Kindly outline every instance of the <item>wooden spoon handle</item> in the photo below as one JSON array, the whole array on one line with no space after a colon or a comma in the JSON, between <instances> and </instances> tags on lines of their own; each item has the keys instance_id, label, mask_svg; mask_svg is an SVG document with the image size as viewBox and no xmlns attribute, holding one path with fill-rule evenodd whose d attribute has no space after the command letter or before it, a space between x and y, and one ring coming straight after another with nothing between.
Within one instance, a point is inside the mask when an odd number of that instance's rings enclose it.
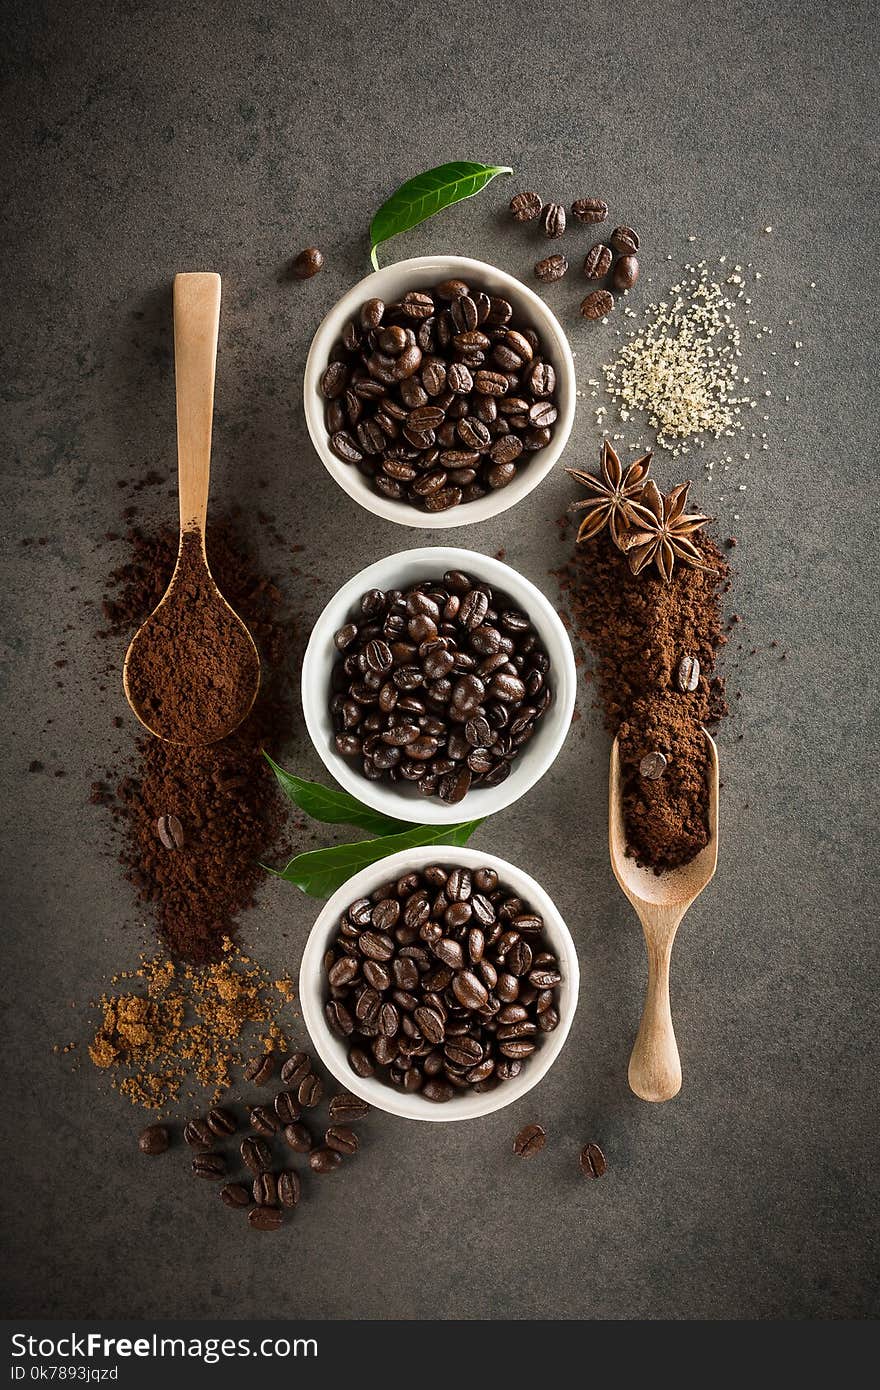
<instances>
[{"instance_id":1,"label":"wooden spoon handle","mask_svg":"<svg viewBox=\"0 0 880 1390\"><path fill-rule=\"evenodd\" d=\"M671 937L661 943L646 942L648 965L648 978L645 1002L638 1032L629 1063L629 1083L633 1092L644 1100L658 1102L670 1099L679 1092L682 1082L681 1065L672 1022L669 994L669 969L673 941Z\"/></svg>"},{"instance_id":2,"label":"wooden spoon handle","mask_svg":"<svg viewBox=\"0 0 880 1390\"><path fill-rule=\"evenodd\" d=\"M204 536L208 500L215 373L220 311L221 281L217 273L180 273L174 278L173 299L178 450L180 530L195 524Z\"/></svg>"}]
</instances>

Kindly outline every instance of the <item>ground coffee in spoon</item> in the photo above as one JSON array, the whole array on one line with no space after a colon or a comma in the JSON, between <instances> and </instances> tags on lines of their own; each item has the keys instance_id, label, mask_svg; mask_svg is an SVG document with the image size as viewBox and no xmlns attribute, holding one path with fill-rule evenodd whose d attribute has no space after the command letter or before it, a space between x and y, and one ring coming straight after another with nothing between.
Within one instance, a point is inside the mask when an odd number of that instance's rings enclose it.
<instances>
[{"instance_id":1,"label":"ground coffee in spoon","mask_svg":"<svg viewBox=\"0 0 880 1390\"><path fill-rule=\"evenodd\" d=\"M170 593L146 624L133 647L127 669L128 690L134 706L147 726L158 736L180 743L206 745L238 726L250 707L259 677L259 663L254 647L240 621L218 592L203 560L201 531L192 528L183 533L179 559Z\"/></svg>"},{"instance_id":2,"label":"ground coffee in spoon","mask_svg":"<svg viewBox=\"0 0 880 1390\"><path fill-rule=\"evenodd\" d=\"M704 536L696 537L704 561L713 572L677 565L669 583L646 569L634 577L626 557L604 531L577 551L559 575L576 633L596 659L591 677L595 677L608 733L618 736L624 784L624 819L629 850L639 862L660 871L688 863L708 842L708 755L702 727L716 723L727 711L723 680L715 671L717 654L727 639L722 631L722 595L728 584L730 570L715 542Z\"/></svg>"}]
</instances>

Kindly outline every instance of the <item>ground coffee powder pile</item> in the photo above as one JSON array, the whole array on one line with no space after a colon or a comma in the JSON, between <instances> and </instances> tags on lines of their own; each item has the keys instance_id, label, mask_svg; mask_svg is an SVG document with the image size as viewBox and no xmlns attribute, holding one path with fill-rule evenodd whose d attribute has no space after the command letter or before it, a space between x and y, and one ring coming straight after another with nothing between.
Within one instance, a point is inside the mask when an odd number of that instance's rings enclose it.
<instances>
[{"instance_id":1,"label":"ground coffee powder pile","mask_svg":"<svg viewBox=\"0 0 880 1390\"><path fill-rule=\"evenodd\" d=\"M661 871L687 863L708 843L708 754L701 727L717 722L727 711L723 680L715 671L718 652L727 639L722 631L722 595L729 583L729 568L715 542L703 536L697 540L705 563L714 567L712 573L678 564L669 583L647 571L633 577L627 560L605 531L576 552L559 576L577 635L595 656L595 672L606 727L611 735L618 735L624 784L624 815L629 850L640 863ZM643 758L659 752L668 762L661 776L652 779L639 772ZM695 659L700 665L695 689L687 690L688 672L681 662Z\"/></svg>"},{"instance_id":2,"label":"ground coffee powder pile","mask_svg":"<svg viewBox=\"0 0 880 1390\"><path fill-rule=\"evenodd\" d=\"M246 631L218 592L203 561L201 531L191 528L182 535L179 558L169 596L149 619L132 650L127 672L130 697L146 725L162 738L193 745L210 744L237 726L249 709L259 676L259 661Z\"/></svg>"},{"instance_id":3,"label":"ground coffee powder pile","mask_svg":"<svg viewBox=\"0 0 880 1390\"><path fill-rule=\"evenodd\" d=\"M208 555L218 585L248 626L261 656L263 679L253 711L232 735L207 747L188 748L145 735L136 742L136 765L114 791L99 782L93 789L93 799L110 805L122 829L122 857L128 876L153 918L162 941L173 958L198 963L217 959L224 939L233 933L237 915L253 902L254 891L264 874L258 865L279 852L286 807L261 750L275 754L290 729L292 710L291 660L292 626L281 618L282 595L275 585L259 573L234 524L227 520L208 527ZM151 535L133 528L128 534L129 560L110 576L110 595L103 604L111 634L123 639L155 605L167 586L177 555L177 536L169 530Z\"/></svg>"}]
</instances>

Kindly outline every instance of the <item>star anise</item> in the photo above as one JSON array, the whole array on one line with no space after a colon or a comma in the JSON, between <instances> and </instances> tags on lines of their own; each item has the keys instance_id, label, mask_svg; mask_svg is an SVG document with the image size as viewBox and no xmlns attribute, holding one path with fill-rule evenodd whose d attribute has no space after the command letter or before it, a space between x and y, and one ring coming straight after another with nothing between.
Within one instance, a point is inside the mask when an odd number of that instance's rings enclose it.
<instances>
[{"instance_id":1,"label":"star anise","mask_svg":"<svg viewBox=\"0 0 880 1390\"><path fill-rule=\"evenodd\" d=\"M586 510L586 514L581 522L577 537L577 543L597 536L607 523L614 543L621 549L621 536L628 529L641 524L633 509L633 502L640 498L650 466L652 451L648 453L628 466L625 472L618 456L610 442L604 439L601 453L601 476L597 477L583 470L568 468L567 472L594 495L584 501L572 503L570 511Z\"/></svg>"},{"instance_id":2,"label":"star anise","mask_svg":"<svg viewBox=\"0 0 880 1390\"><path fill-rule=\"evenodd\" d=\"M690 537L712 518L701 514L684 513L690 482L679 485L663 497L653 480L649 480L642 489L638 501L629 504L633 520L630 528L621 538L620 547L628 557L631 572L636 576L653 561L666 583L671 579L676 559L691 567L711 572L714 568L703 561L701 552Z\"/></svg>"}]
</instances>

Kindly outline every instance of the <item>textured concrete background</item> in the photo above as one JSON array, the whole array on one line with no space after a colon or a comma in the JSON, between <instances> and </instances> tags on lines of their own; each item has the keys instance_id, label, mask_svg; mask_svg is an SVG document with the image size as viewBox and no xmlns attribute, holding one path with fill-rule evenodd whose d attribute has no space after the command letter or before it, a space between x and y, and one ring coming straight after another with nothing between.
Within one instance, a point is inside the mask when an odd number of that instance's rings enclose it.
<instances>
[{"instance_id":1,"label":"textured concrete background","mask_svg":"<svg viewBox=\"0 0 880 1390\"><path fill-rule=\"evenodd\" d=\"M6 5L4 330L3 803L7 815L4 931L6 1308L15 1314L134 1316L770 1318L866 1316L877 1312L876 1069L875 697L876 184L872 182L877 21L866 3L568 4L283 4L278 0L51 5ZM451 249L528 275L537 245L500 214L515 188L608 197L613 216L641 230L644 274L634 305L663 290L688 256L755 264L755 314L775 335L747 357L769 374L770 448L710 484L698 473L698 497L739 540L734 606L746 617L728 667L736 714L721 735L725 825L718 878L682 927L675 960L674 1005L686 1083L674 1103L653 1109L628 1094L625 1074L644 978L641 934L606 865L606 742L584 686L580 721L544 784L480 832L476 842L530 868L555 898L578 940L584 981L572 1040L540 1091L508 1111L468 1126L421 1127L374 1116L358 1163L313 1190L287 1233L262 1240L190 1181L181 1155L146 1163L132 1142L140 1118L93 1073L52 1056L51 1043L86 1033L85 1002L149 940L108 847L103 812L87 805L88 785L110 759L121 768L134 731L115 679L104 689L93 604L117 549L100 538L120 525L118 480L175 469L169 285L176 270L216 268L224 275L213 501L253 506L253 482L317 581L286 584L307 624L354 569L424 537L369 518L331 484L308 444L298 398L304 354L320 315L365 269L369 214L403 177L453 156L513 164L516 177L389 247L386 257ZM572 492L560 469L526 502L479 533L463 527L444 538L506 557L552 596L563 551L554 524ZM317 905L284 885L268 883L242 937L267 964L293 969ZM622 322L590 328L575 317L580 281L575 274L549 295L570 329L582 384L609 355ZM327 270L306 286L278 280L286 258L308 242L325 249ZM510 1157L511 1135L538 1118L553 1141L531 1165ZM575 1154L588 1138L604 1145L611 1167L601 1184L579 1179ZM567 459L594 461L599 433L584 401ZM320 768L298 723L291 731L288 764L315 776ZM682 475L681 463L661 456L657 473L668 486ZM583 230L565 243L573 263L590 236ZM163 515L175 516L171 494L152 493Z\"/></svg>"}]
</instances>

